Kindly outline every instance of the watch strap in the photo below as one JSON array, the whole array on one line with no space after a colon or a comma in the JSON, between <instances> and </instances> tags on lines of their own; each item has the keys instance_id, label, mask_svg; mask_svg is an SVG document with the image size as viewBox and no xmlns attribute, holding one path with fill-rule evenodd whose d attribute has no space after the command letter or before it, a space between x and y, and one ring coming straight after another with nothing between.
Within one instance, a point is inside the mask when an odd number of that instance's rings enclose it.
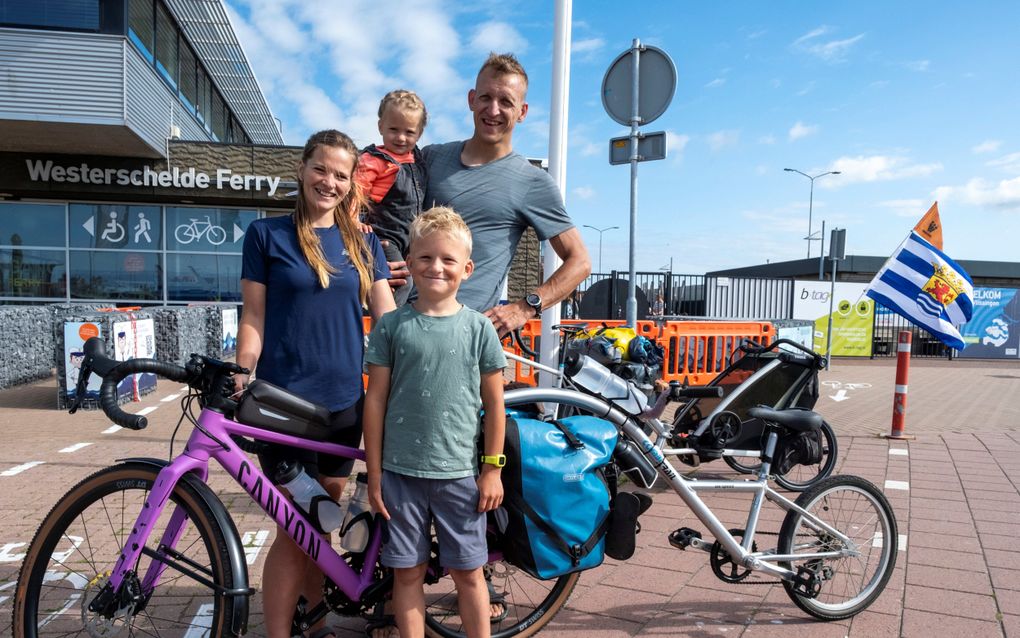
<instances>
[{"instance_id":1,"label":"watch strap","mask_svg":"<svg viewBox=\"0 0 1020 638\"><path fill-rule=\"evenodd\" d=\"M480 463L485 464L492 465L498 468L504 467L506 463L506 457L503 453L498 455L480 455Z\"/></svg>"}]
</instances>

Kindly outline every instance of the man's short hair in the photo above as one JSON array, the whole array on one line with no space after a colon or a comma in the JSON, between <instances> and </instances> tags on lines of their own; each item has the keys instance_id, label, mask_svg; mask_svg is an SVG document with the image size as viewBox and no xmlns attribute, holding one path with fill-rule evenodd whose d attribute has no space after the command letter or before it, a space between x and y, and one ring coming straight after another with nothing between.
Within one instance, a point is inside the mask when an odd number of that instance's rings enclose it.
<instances>
[{"instance_id":1,"label":"man's short hair","mask_svg":"<svg viewBox=\"0 0 1020 638\"><path fill-rule=\"evenodd\" d=\"M480 75L488 69L498 76L507 75L518 75L522 77L527 88L528 84L528 77L523 67L514 54L510 53L502 53L490 52L488 57L480 69L478 75Z\"/></svg>"},{"instance_id":2,"label":"man's short hair","mask_svg":"<svg viewBox=\"0 0 1020 638\"><path fill-rule=\"evenodd\" d=\"M473 245L471 232L461 216L455 212L452 208L444 206L436 206L422 213L412 221L409 231L409 245L413 246L416 241L438 232L445 232L464 242L470 255Z\"/></svg>"},{"instance_id":3,"label":"man's short hair","mask_svg":"<svg viewBox=\"0 0 1020 638\"><path fill-rule=\"evenodd\" d=\"M427 123L428 117L427 111L423 102L415 92L409 90L399 89L387 93L381 100L378 110L378 117L381 119L387 107L392 106L408 111L420 113L419 133L423 132Z\"/></svg>"}]
</instances>

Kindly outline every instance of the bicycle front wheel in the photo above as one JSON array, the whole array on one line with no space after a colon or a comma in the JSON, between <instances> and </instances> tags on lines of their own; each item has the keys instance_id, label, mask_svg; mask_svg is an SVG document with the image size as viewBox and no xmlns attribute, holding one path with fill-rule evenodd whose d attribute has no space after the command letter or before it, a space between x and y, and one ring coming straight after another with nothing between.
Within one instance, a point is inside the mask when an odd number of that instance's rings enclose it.
<instances>
[{"instance_id":1,"label":"bicycle front wheel","mask_svg":"<svg viewBox=\"0 0 1020 638\"><path fill-rule=\"evenodd\" d=\"M894 514L886 498L875 485L859 477L841 474L823 480L798 497L796 504L849 538L849 543L841 541L818 527L811 519L794 510L788 511L781 529L778 550L780 554L808 554L824 552L840 552L838 557L810 558L783 564L789 568L807 567L821 578L820 589L813 598L795 590L793 582L783 581L786 592L797 606L809 614L823 620L839 620L855 615L869 606L883 591L894 569L897 553L898 534Z\"/></svg>"},{"instance_id":2,"label":"bicycle front wheel","mask_svg":"<svg viewBox=\"0 0 1020 638\"><path fill-rule=\"evenodd\" d=\"M96 611L91 607L105 585L158 473L158 467L129 462L101 470L79 483L62 498L44 520L31 543L19 576L14 602L13 635L23 637L82 635L89 636L222 636L233 608L233 597L215 595L213 590L174 568L142 555L125 582L124 596ZM165 556L161 543L167 540L175 552L173 561L225 588L233 587L224 535L204 501L193 488L181 480L153 529L146 546ZM185 515L176 542L163 536L175 510Z\"/></svg>"},{"instance_id":3,"label":"bicycle front wheel","mask_svg":"<svg viewBox=\"0 0 1020 638\"><path fill-rule=\"evenodd\" d=\"M497 594L502 596L507 614L505 618L491 625L492 638L507 638L513 636L527 637L533 635L548 624L567 601L579 578L578 572L565 575L553 580L541 580L503 561L488 563L484 569L488 583ZM457 598L452 578L446 576L433 585L426 585L426 634L435 638L462 638L466 635L458 609Z\"/></svg>"},{"instance_id":4,"label":"bicycle front wheel","mask_svg":"<svg viewBox=\"0 0 1020 638\"><path fill-rule=\"evenodd\" d=\"M778 485L790 491L804 491L821 480L831 475L836 466L838 448L836 436L831 426L823 420L820 432L822 447L822 458L817 464L803 465L799 464L794 466L790 471L783 475L776 475L775 480Z\"/></svg>"}]
</instances>

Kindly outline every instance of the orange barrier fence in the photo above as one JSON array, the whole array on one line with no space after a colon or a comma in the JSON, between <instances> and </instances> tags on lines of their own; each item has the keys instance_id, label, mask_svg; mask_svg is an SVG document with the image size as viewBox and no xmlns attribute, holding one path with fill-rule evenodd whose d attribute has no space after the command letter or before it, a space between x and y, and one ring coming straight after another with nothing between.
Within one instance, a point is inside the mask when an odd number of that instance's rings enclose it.
<instances>
[{"instance_id":1,"label":"orange barrier fence","mask_svg":"<svg viewBox=\"0 0 1020 638\"><path fill-rule=\"evenodd\" d=\"M662 379L669 381L676 380L682 382L686 379L691 385L705 385L726 368L743 339L749 339L760 344L768 344L775 339L775 330L771 323L750 321L739 322L709 321L667 321L661 322L645 320L637 322L637 333L660 344L665 351ZM521 336L529 348L538 351L541 337L541 320L533 319L521 329ZM510 361L516 381L537 385L536 371L534 367L515 361ZM622 320L590 321L579 320L563 320L562 324L617 327L627 323ZM518 355L523 355L515 343L512 348L504 341L505 349Z\"/></svg>"}]
</instances>

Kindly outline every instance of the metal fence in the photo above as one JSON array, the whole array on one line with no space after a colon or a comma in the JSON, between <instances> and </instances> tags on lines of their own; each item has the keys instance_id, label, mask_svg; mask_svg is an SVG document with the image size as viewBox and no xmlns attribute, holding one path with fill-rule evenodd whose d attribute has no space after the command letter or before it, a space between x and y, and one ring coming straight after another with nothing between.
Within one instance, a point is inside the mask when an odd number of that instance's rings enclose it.
<instances>
[{"instance_id":1,"label":"metal fence","mask_svg":"<svg viewBox=\"0 0 1020 638\"><path fill-rule=\"evenodd\" d=\"M664 272L637 272L635 278L638 302L638 319L649 318L651 308L658 295L663 295L665 315L734 320L742 319L757 320L792 319L794 280L742 277L712 277ZM565 305L563 317L589 319L625 319L628 292L627 273L613 271L609 273L594 273L584 280ZM952 358L954 351L929 333L877 304L874 317L872 358L895 357L898 332L905 329L912 332L912 356L926 358Z\"/></svg>"}]
</instances>

